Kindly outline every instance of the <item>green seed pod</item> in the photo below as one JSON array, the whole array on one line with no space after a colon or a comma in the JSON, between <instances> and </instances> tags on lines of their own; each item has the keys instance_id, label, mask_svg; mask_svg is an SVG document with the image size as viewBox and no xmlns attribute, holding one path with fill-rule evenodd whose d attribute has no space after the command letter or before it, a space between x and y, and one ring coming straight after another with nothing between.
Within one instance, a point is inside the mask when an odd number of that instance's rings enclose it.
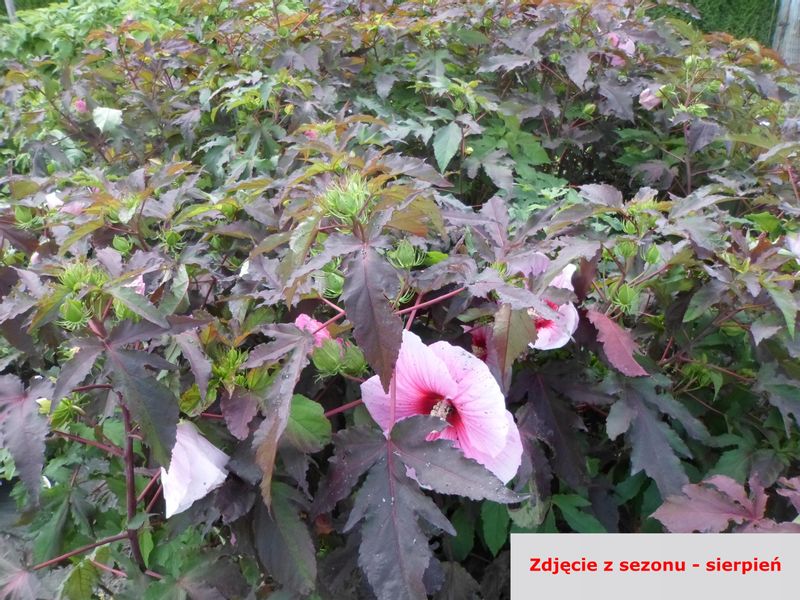
<instances>
[{"instance_id":1,"label":"green seed pod","mask_svg":"<svg viewBox=\"0 0 800 600\"><path fill-rule=\"evenodd\" d=\"M403 269L410 269L420 264L424 261L425 255L418 249L406 240L401 240L398 244L395 250L388 252L388 257L390 261L396 268Z\"/></svg>"},{"instance_id":2,"label":"green seed pod","mask_svg":"<svg viewBox=\"0 0 800 600\"><path fill-rule=\"evenodd\" d=\"M340 296L343 290L344 281L344 277L339 271L334 271L325 273L325 283L324 296L328 298L335 298Z\"/></svg>"},{"instance_id":3,"label":"green seed pod","mask_svg":"<svg viewBox=\"0 0 800 600\"><path fill-rule=\"evenodd\" d=\"M651 245L647 251L645 255L645 261L649 264L657 264L660 260L661 257L659 249L656 245Z\"/></svg>"},{"instance_id":4,"label":"green seed pod","mask_svg":"<svg viewBox=\"0 0 800 600\"><path fill-rule=\"evenodd\" d=\"M635 256L637 252L637 248L636 244L632 241L628 240L624 240L616 245L616 249L620 256L625 258L629 258Z\"/></svg>"}]
</instances>

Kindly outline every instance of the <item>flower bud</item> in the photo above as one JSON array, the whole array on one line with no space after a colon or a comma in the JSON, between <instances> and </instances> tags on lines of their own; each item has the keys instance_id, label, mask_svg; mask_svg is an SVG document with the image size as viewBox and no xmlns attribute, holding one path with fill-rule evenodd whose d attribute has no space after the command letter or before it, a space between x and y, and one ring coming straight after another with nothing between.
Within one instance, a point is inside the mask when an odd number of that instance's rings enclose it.
<instances>
[{"instance_id":1,"label":"flower bud","mask_svg":"<svg viewBox=\"0 0 800 600\"><path fill-rule=\"evenodd\" d=\"M311 355L312 362L320 374L324 377L334 376L342 370L342 348L338 342L332 339L328 339L315 349Z\"/></svg>"},{"instance_id":2,"label":"flower bud","mask_svg":"<svg viewBox=\"0 0 800 600\"><path fill-rule=\"evenodd\" d=\"M350 174L344 181L333 185L326 191L321 200L322 205L329 215L345 221L353 220L360 215L370 197L370 192L366 181L358 174Z\"/></svg>"}]
</instances>

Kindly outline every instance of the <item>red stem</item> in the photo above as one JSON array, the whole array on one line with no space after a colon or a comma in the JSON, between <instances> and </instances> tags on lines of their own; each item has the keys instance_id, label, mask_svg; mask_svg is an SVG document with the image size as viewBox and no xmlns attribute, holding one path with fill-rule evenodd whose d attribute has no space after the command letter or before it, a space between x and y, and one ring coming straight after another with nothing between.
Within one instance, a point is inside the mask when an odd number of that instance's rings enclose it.
<instances>
[{"instance_id":1,"label":"red stem","mask_svg":"<svg viewBox=\"0 0 800 600\"><path fill-rule=\"evenodd\" d=\"M417 296L416 300L405 326L405 329L410 331L412 324L421 303L421 300L423 296L423 292L419 292Z\"/></svg>"},{"instance_id":2,"label":"red stem","mask_svg":"<svg viewBox=\"0 0 800 600\"><path fill-rule=\"evenodd\" d=\"M137 497L136 500L137 504L142 501L147 494L151 489L158 481L160 477L160 470L154 474L151 479L142 491Z\"/></svg>"},{"instance_id":3,"label":"red stem","mask_svg":"<svg viewBox=\"0 0 800 600\"><path fill-rule=\"evenodd\" d=\"M53 433L70 440L98 448L106 452L115 456L122 457L124 456L123 450L116 446L102 443L64 432L58 430L54 430Z\"/></svg>"},{"instance_id":4,"label":"red stem","mask_svg":"<svg viewBox=\"0 0 800 600\"><path fill-rule=\"evenodd\" d=\"M149 514L152 510L154 506L162 492L164 486L159 485L152 497L145 510L145 512Z\"/></svg>"},{"instance_id":5,"label":"red stem","mask_svg":"<svg viewBox=\"0 0 800 600\"><path fill-rule=\"evenodd\" d=\"M100 569L116 576L120 577L127 578L126 572L111 567L99 562L92 559L88 559L91 564Z\"/></svg>"},{"instance_id":6,"label":"red stem","mask_svg":"<svg viewBox=\"0 0 800 600\"><path fill-rule=\"evenodd\" d=\"M73 556L84 553L97 547L118 541L128 538L128 532L124 532L110 537L103 538L92 543L76 549L36 565L31 568L32 571L36 571L56 564Z\"/></svg>"},{"instance_id":7,"label":"red stem","mask_svg":"<svg viewBox=\"0 0 800 600\"><path fill-rule=\"evenodd\" d=\"M436 298L408 308L397 311L395 311L395 315L401 315L416 311L420 309L429 307L459 294L467 289L466 287L461 287Z\"/></svg>"},{"instance_id":8,"label":"red stem","mask_svg":"<svg viewBox=\"0 0 800 600\"><path fill-rule=\"evenodd\" d=\"M363 403L363 400L360 399L347 403L338 407L325 412L324 415L326 417L330 417L337 414L344 412L359 405Z\"/></svg>"},{"instance_id":9,"label":"red stem","mask_svg":"<svg viewBox=\"0 0 800 600\"><path fill-rule=\"evenodd\" d=\"M127 519L129 523L135 518L137 502L135 486L134 469L133 437L131 435L131 419L130 412L124 404L120 403L123 416L125 435L125 451L124 458L125 466ZM142 571L146 571L146 567L139 543L137 530L129 528L126 533L129 539L134 559Z\"/></svg>"}]
</instances>

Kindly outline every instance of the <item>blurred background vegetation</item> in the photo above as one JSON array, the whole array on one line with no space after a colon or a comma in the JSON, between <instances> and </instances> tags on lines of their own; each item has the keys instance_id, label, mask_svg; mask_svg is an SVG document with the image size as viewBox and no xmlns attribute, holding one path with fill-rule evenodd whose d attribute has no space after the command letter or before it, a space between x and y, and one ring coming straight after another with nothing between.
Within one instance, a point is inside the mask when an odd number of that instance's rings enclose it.
<instances>
[{"instance_id":1,"label":"blurred background vegetation","mask_svg":"<svg viewBox=\"0 0 800 600\"><path fill-rule=\"evenodd\" d=\"M730 33L737 37L742 38L748 37L753 38L766 45L770 45L777 15L779 0L691 0L692 4L697 7L702 16L698 26L706 32L721 31ZM49 0L14 0L17 11L41 7L53 3ZM0 19L5 20L5 4L0 2Z\"/></svg>"}]
</instances>

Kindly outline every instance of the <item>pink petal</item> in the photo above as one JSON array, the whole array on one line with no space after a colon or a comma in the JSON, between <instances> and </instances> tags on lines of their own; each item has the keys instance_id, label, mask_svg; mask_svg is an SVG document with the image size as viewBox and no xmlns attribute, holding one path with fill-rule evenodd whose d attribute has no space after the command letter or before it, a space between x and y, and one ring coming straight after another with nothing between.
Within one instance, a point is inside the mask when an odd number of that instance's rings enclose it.
<instances>
[{"instance_id":1,"label":"pink petal","mask_svg":"<svg viewBox=\"0 0 800 600\"><path fill-rule=\"evenodd\" d=\"M531 347L541 350L547 350L560 348L567 344L578 327L579 321L579 316L576 308L569 302L558 307L557 312L560 318L556 321L553 321L541 319L536 321L537 331L537 338Z\"/></svg>"},{"instance_id":2,"label":"pink petal","mask_svg":"<svg viewBox=\"0 0 800 600\"><path fill-rule=\"evenodd\" d=\"M573 275L577 269L576 265L572 264L569 264L548 284L552 287L574 291L574 288L571 281Z\"/></svg>"},{"instance_id":3,"label":"pink petal","mask_svg":"<svg viewBox=\"0 0 800 600\"><path fill-rule=\"evenodd\" d=\"M479 452L462 448L464 455L482 464L504 483L510 481L516 474L521 464L522 446L519 431L510 412L505 411L505 415L508 425L508 431L503 448L498 454L492 456Z\"/></svg>"},{"instance_id":4,"label":"pink petal","mask_svg":"<svg viewBox=\"0 0 800 600\"><path fill-rule=\"evenodd\" d=\"M304 313L301 313L294 321L295 326L308 332L313 334L315 347L321 347L325 341L333 338L327 328L322 328L323 324Z\"/></svg>"},{"instance_id":5,"label":"pink petal","mask_svg":"<svg viewBox=\"0 0 800 600\"><path fill-rule=\"evenodd\" d=\"M451 345L445 342L438 342L429 347L431 351L445 363L450 374L457 384L457 392L449 398L456 412L451 422L457 432L459 445L467 456L472 450L493 456L503 449L508 431L508 423L505 417L505 398L498 384L485 363L462 348Z\"/></svg>"},{"instance_id":6,"label":"pink petal","mask_svg":"<svg viewBox=\"0 0 800 600\"><path fill-rule=\"evenodd\" d=\"M438 400L454 396L458 389L445 364L413 333L404 330L402 342L395 370L396 386L395 421L414 415L424 415L429 413ZM387 434L393 424L391 417L391 402L390 393L385 393L377 375L361 384L362 400L373 418Z\"/></svg>"}]
</instances>

